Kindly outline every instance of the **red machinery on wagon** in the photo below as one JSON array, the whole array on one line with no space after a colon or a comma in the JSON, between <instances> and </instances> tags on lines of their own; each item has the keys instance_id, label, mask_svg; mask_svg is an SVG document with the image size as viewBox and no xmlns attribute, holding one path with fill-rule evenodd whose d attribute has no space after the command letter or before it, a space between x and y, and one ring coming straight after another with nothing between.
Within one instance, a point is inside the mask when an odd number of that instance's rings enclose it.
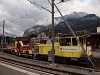
<instances>
[{"instance_id":1,"label":"red machinery on wagon","mask_svg":"<svg viewBox=\"0 0 100 75\"><path fill-rule=\"evenodd\" d=\"M32 46L30 44L30 39L26 37L16 37L16 41L14 42L14 46L11 50L12 53L18 55L19 55L19 56L24 54L25 55L30 55L28 54L32 55Z\"/></svg>"}]
</instances>

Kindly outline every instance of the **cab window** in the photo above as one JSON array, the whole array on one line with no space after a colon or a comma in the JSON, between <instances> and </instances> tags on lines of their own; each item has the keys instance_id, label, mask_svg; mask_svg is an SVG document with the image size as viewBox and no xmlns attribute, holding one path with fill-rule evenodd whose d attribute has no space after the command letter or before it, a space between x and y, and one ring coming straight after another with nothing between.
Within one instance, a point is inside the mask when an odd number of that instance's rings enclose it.
<instances>
[{"instance_id":1,"label":"cab window","mask_svg":"<svg viewBox=\"0 0 100 75\"><path fill-rule=\"evenodd\" d=\"M60 39L60 45L63 46L71 46L71 38L64 38Z\"/></svg>"},{"instance_id":2,"label":"cab window","mask_svg":"<svg viewBox=\"0 0 100 75\"><path fill-rule=\"evenodd\" d=\"M72 44L73 46L77 46L78 44L75 38L72 38Z\"/></svg>"}]
</instances>

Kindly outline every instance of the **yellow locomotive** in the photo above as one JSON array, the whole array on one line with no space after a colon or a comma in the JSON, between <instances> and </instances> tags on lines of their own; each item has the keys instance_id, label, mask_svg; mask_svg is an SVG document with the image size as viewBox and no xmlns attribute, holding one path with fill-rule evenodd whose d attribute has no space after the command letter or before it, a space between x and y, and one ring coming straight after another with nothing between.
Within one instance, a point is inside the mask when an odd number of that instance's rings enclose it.
<instances>
[{"instance_id":1,"label":"yellow locomotive","mask_svg":"<svg viewBox=\"0 0 100 75\"><path fill-rule=\"evenodd\" d=\"M87 55L86 57L86 53L91 57L92 55L91 50L91 46L88 44L87 43L86 39L90 36L88 35L81 35L77 36L78 39L82 44L86 51L87 52L85 53L80 46L78 42L77 44L76 38L75 40L74 36L70 36L62 37L55 38L56 40L55 45L54 43L55 55L54 53L55 57L55 60L59 60L59 61L72 59L73 58L79 60L81 60L86 59ZM50 52L52 48L52 44L49 38L47 41L46 39L44 43L42 42L41 44L41 42L36 45L34 45L34 51L36 55L36 59L41 59L45 60L48 59L49 50Z\"/></svg>"}]
</instances>

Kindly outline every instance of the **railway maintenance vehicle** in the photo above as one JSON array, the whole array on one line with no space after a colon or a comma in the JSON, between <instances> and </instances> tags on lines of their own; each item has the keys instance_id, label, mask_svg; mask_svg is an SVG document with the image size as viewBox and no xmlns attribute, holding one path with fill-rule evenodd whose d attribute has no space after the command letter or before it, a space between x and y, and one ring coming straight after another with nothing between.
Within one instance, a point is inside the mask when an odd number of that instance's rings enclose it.
<instances>
[{"instance_id":1,"label":"railway maintenance vehicle","mask_svg":"<svg viewBox=\"0 0 100 75\"><path fill-rule=\"evenodd\" d=\"M86 53L82 50L81 46L79 44L74 37L75 36L70 35L62 37L55 37L55 41L56 40L54 44L54 50L55 48L54 53L55 61L67 62L74 59L75 60L79 61L79 62L83 61L84 62L88 61L87 56L86 54L87 53L89 57L93 58L92 57L92 54L91 49L92 51L90 44L89 46L89 41L88 43L87 38L90 36L87 34L83 34L85 35L77 35L78 40L80 41L82 45L85 49L86 51ZM48 56L51 51L52 47L51 39L49 38L42 38L40 39L36 42L34 42L36 38L36 36L33 42L35 43L31 43L27 42L26 43L25 45L25 40L19 40L15 41L14 49L13 47L11 50L11 52L16 54L18 55L25 54L34 56L36 59L44 60L48 60L48 57L50 56Z\"/></svg>"}]
</instances>

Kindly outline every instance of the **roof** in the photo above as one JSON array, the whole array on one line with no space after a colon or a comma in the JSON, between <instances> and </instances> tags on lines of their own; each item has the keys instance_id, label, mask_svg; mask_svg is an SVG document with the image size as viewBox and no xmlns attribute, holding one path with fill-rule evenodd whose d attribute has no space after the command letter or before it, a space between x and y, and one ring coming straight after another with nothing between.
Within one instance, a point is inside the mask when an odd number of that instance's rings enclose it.
<instances>
[{"instance_id":1,"label":"roof","mask_svg":"<svg viewBox=\"0 0 100 75\"><path fill-rule=\"evenodd\" d=\"M90 35L100 35L100 32L96 33L90 33Z\"/></svg>"}]
</instances>

